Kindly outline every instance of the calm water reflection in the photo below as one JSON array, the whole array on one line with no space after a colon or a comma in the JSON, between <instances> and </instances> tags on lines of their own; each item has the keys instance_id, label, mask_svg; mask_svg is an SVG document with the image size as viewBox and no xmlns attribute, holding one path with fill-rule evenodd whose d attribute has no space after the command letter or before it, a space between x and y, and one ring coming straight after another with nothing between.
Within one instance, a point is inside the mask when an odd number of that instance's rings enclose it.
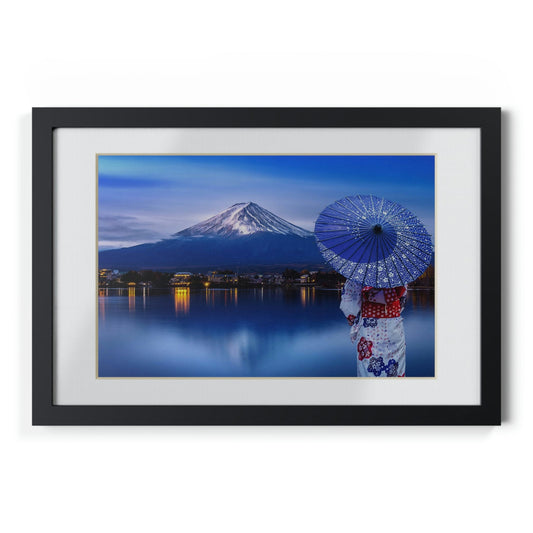
<instances>
[{"instance_id":1,"label":"calm water reflection","mask_svg":"<svg viewBox=\"0 0 533 533\"><path fill-rule=\"evenodd\" d=\"M107 377L156 376L354 376L356 369L356 351L349 339L349 328L339 308L340 291L310 287L290 289L199 289L179 288L164 290L130 287L126 289L100 289L99 294L99 375ZM434 296L433 291L410 291L406 308L403 314L407 345L407 376L434 376Z\"/></svg>"}]
</instances>

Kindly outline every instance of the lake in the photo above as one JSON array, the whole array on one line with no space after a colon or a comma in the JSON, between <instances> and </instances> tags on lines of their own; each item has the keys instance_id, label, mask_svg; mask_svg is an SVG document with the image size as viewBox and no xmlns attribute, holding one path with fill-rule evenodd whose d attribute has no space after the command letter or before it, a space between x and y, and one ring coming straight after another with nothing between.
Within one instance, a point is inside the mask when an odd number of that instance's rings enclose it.
<instances>
[{"instance_id":1,"label":"lake","mask_svg":"<svg viewBox=\"0 0 533 533\"><path fill-rule=\"evenodd\" d=\"M99 348L98 361L100 377L335 377L355 376L356 370L356 349L349 339L349 327L339 307L341 291L309 287L296 288L206 289L173 288L157 289L133 287L125 289L99 289ZM434 376L434 293L430 290L413 290L408 292L407 304L403 314L406 339L406 373L408 377Z\"/></svg>"}]
</instances>

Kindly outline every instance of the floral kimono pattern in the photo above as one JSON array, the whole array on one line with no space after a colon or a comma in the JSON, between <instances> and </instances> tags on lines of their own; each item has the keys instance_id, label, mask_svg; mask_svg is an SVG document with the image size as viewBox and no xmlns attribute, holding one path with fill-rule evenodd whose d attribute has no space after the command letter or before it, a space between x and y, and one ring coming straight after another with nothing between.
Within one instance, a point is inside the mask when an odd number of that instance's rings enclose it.
<instances>
[{"instance_id":1,"label":"floral kimono pattern","mask_svg":"<svg viewBox=\"0 0 533 533\"><path fill-rule=\"evenodd\" d=\"M343 289L340 308L347 317L355 317L350 332L350 336L356 347L357 353L356 363L358 377L404 377L406 368L405 353L406 349L403 323L401 315L401 305L405 298L406 288L384 289L380 294L383 304L376 303L369 295L379 292L369 287L364 287L348 279ZM375 314L378 316L361 316L367 314Z\"/></svg>"}]
</instances>

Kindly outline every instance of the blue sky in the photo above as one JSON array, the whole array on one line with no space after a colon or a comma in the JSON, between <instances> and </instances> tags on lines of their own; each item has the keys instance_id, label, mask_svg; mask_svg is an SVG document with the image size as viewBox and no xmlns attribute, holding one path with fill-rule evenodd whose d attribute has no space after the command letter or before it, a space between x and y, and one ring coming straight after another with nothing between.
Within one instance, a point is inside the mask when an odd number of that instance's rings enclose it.
<instances>
[{"instance_id":1,"label":"blue sky","mask_svg":"<svg viewBox=\"0 0 533 533\"><path fill-rule=\"evenodd\" d=\"M345 196L359 194L373 194L399 203L415 213L423 222L430 234L434 236L434 156L143 156L104 155L98 159L99 187L99 249L119 247L160 240L214 215L235 203L253 201L292 223L312 231L318 214L329 204Z\"/></svg>"}]
</instances>

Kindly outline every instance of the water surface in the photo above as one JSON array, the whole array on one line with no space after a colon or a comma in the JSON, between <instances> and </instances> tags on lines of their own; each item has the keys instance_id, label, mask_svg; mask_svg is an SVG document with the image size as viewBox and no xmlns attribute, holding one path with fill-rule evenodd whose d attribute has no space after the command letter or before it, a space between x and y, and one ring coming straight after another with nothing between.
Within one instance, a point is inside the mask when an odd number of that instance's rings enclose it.
<instances>
[{"instance_id":1,"label":"water surface","mask_svg":"<svg viewBox=\"0 0 533 533\"><path fill-rule=\"evenodd\" d=\"M349 338L349 327L339 307L341 291L307 287L287 289L275 288L240 289L195 289L183 288L158 290L145 288L103 289L99 290L99 377L183 377L187 376L328 377L354 376L356 372L356 350ZM434 376L434 308L433 291L409 291L406 308L403 314L407 348L407 376Z\"/></svg>"}]
</instances>

